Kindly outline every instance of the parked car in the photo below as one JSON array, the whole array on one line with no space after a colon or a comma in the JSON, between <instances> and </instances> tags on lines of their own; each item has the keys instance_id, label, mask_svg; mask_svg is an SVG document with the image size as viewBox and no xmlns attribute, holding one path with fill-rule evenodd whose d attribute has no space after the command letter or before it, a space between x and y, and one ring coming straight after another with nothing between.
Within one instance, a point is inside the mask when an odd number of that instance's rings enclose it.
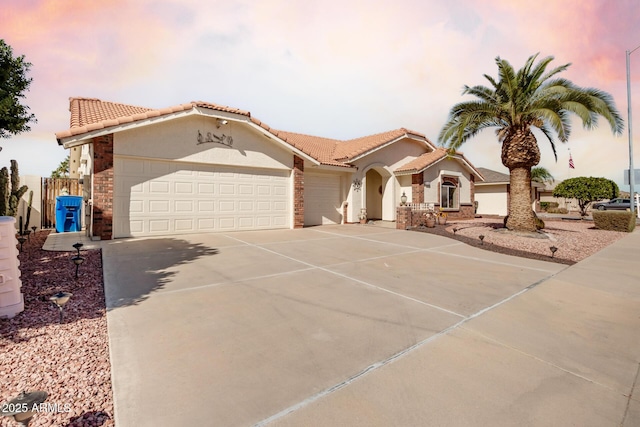
<instances>
[{"instance_id":1,"label":"parked car","mask_svg":"<svg viewBox=\"0 0 640 427\"><path fill-rule=\"evenodd\" d=\"M606 202L598 202L593 205L592 209L605 210L627 210L631 208L630 199L616 198Z\"/></svg>"}]
</instances>

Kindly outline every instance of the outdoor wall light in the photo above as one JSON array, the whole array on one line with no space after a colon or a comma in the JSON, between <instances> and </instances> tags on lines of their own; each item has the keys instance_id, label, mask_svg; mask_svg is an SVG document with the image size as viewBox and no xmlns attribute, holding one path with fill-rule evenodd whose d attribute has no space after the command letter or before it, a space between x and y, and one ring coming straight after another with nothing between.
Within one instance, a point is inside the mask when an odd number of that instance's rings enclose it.
<instances>
[{"instance_id":1,"label":"outdoor wall light","mask_svg":"<svg viewBox=\"0 0 640 427\"><path fill-rule=\"evenodd\" d=\"M51 301L55 303L59 310L59 317L60 315L59 323L62 323L63 319L63 307L69 300L73 294L72 293L64 292L60 291L49 298L50 302Z\"/></svg>"},{"instance_id":2,"label":"outdoor wall light","mask_svg":"<svg viewBox=\"0 0 640 427\"><path fill-rule=\"evenodd\" d=\"M223 125L229 124L228 123L228 121L223 119L219 119L219 117L216 121L216 127L219 128Z\"/></svg>"},{"instance_id":3,"label":"outdoor wall light","mask_svg":"<svg viewBox=\"0 0 640 427\"><path fill-rule=\"evenodd\" d=\"M42 391L27 392L23 391L15 398L1 405L0 412L0 416L12 416L16 422L23 426L28 426L32 418L38 411L38 407L47 399L48 395L46 392Z\"/></svg>"},{"instance_id":4,"label":"outdoor wall light","mask_svg":"<svg viewBox=\"0 0 640 427\"><path fill-rule=\"evenodd\" d=\"M82 258L79 254L71 259L73 263L74 263L76 267L75 276L76 280L78 277L78 270L80 265L84 262L84 258Z\"/></svg>"},{"instance_id":5,"label":"outdoor wall light","mask_svg":"<svg viewBox=\"0 0 640 427\"><path fill-rule=\"evenodd\" d=\"M407 197L404 191L403 192L403 193L400 199L401 201L401 205L404 206L405 206L407 201Z\"/></svg>"}]
</instances>

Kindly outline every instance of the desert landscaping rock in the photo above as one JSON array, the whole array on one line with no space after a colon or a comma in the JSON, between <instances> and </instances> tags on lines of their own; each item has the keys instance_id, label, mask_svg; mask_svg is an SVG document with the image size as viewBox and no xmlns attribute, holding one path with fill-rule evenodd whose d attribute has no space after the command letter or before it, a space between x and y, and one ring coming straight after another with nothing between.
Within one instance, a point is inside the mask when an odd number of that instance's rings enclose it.
<instances>
[{"instance_id":1,"label":"desert landscaping rock","mask_svg":"<svg viewBox=\"0 0 640 427\"><path fill-rule=\"evenodd\" d=\"M43 390L48 393L47 408L34 416L30 426L113 426L113 404L105 305L104 298L101 255L100 251L81 251L81 256L86 259L79 269L79 277L75 280L75 266L70 260L76 252L46 252L41 250L49 231L41 231L30 237L19 256L22 284L25 302L25 310L13 318L0 320L0 377L2 381L0 400L5 403L23 391ZM59 311L48 298L59 291L71 292L73 296L65 306L63 323L59 324ZM0 420L0 426L12 426L17 424L11 419L3 416Z\"/></svg>"},{"instance_id":2,"label":"desert landscaping rock","mask_svg":"<svg viewBox=\"0 0 640 427\"><path fill-rule=\"evenodd\" d=\"M570 265L585 259L620 239L629 233L595 229L592 221L579 221L545 220L546 227L537 233L527 235L507 231L504 227L501 219L491 219L480 218L472 220L451 222L443 227L415 229L419 231L447 236L484 249L505 254L556 262ZM553 258L551 258L551 245L558 248ZM479 235L484 235L484 244L480 244Z\"/></svg>"}]
</instances>

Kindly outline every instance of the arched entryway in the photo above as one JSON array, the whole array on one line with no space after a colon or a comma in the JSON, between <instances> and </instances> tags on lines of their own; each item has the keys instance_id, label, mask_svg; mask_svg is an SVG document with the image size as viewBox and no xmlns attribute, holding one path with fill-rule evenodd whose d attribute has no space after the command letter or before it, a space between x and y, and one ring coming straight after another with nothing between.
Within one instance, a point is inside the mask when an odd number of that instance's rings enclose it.
<instances>
[{"instance_id":1,"label":"arched entryway","mask_svg":"<svg viewBox=\"0 0 640 427\"><path fill-rule=\"evenodd\" d=\"M367 217L370 219L382 219L383 182L381 174L374 169L370 169L366 174L366 201Z\"/></svg>"},{"instance_id":2,"label":"arched entryway","mask_svg":"<svg viewBox=\"0 0 640 427\"><path fill-rule=\"evenodd\" d=\"M368 219L379 220L395 220L394 203L393 204L394 192L394 179L393 175L381 166L371 166L366 171L364 175L363 185L364 189L363 194L362 206L366 208Z\"/></svg>"}]
</instances>

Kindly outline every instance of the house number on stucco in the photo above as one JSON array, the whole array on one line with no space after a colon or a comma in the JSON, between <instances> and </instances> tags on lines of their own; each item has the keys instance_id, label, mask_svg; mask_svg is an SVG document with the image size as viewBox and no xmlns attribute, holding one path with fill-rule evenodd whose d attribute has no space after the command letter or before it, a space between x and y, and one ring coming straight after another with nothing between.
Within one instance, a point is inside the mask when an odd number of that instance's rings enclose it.
<instances>
[{"instance_id":1,"label":"house number on stucco","mask_svg":"<svg viewBox=\"0 0 640 427\"><path fill-rule=\"evenodd\" d=\"M227 146L231 147L233 143L233 138L224 134L220 136L210 133L212 132L207 132L205 137L198 129L197 141L198 141L197 145L208 143L218 143Z\"/></svg>"}]
</instances>

